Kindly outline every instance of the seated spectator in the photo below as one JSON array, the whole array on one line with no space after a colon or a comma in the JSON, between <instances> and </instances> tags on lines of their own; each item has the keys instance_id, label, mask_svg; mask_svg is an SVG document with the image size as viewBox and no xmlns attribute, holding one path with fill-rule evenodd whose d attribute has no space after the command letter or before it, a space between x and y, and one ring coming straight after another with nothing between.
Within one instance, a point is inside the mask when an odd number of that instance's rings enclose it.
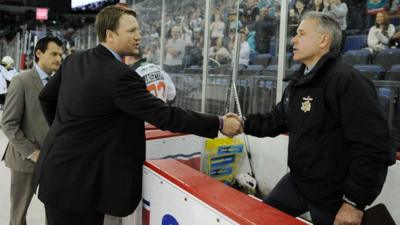
<instances>
[{"instance_id":1,"label":"seated spectator","mask_svg":"<svg viewBox=\"0 0 400 225\"><path fill-rule=\"evenodd\" d=\"M254 24L253 29L255 32L255 48L256 50L259 54L264 53L268 53L270 50L270 44L271 38L275 35L275 31L276 23L273 17L269 15L269 8L262 8L261 11L261 15L259 20Z\"/></svg>"},{"instance_id":2,"label":"seated spectator","mask_svg":"<svg viewBox=\"0 0 400 225\"><path fill-rule=\"evenodd\" d=\"M325 6L324 4L324 0L318 0L314 0L310 9L312 11L322 12L323 11ZM325 0L326 1L328 0Z\"/></svg>"},{"instance_id":3,"label":"seated spectator","mask_svg":"<svg viewBox=\"0 0 400 225\"><path fill-rule=\"evenodd\" d=\"M167 50L165 61L165 69L169 72L176 72L182 67L183 57L185 53L185 48L186 44L184 40L181 37L182 32L181 27L177 26L174 26L171 30L171 34L172 38L168 40L166 47L166 52Z\"/></svg>"},{"instance_id":4,"label":"seated spectator","mask_svg":"<svg viewBox=\"0 0 400 225\"><path fill-rule=\"evenodd\" d=\"M367 0L367 12L368 16L367 21L368 22L367 27L370 27L374 25L374 17L378 12L387 11L389 6L389 0Z\"/></svg>"},{"instance_id":5,"label":"seated spectator","mask_svg":"<svg viewBox=\"0 0 400 225\"><path fill-rule=\"evenodd\" d=\"M198 37L194 39L194 43L192 48L191 49L190 47L189 54L191 58L191 65L197 65L201 66L203 61L203 43L204 45L203 38L201 37ZM199 36L201 36L202 33L199 33Z\"/></svg>"},{"instance_id":6,"label":"seated spectator","mask_svg":"<svg viewBox=\"0 0 400 225\"><path fill-rule=\"evenodd\" d=\"M186 22L182 22L182 27L181 25L183 33L182 38L185 42L187 47L188 46L193 46L192 40L193 38L193 33L191 29L189 29L187 24L184 23Z\"/></svg>"},{"instance_id":7,"label":"seated spectator","mask_svg":"<svg viewBox=\"0 0 400 225\"><path fill-rule=\"evenodd\" d=\"M203 21L201 17L200 16L201 12L200 14L199 10L196 10L192 12L190 17L189 28L190 29L192 30L194 34L202 32L203 28Z\"/></svg>"},{"instance_id":8,"label":"seated spectator","mask_svg":"<svg viewBox=\"0 0 400 225\"><path fill-rule=\"evenodd\" d=\"M256 41L255 36L256 32L253 30L249 30L248 26L244 26L241 30L240 28L240 32L244 32L245 33L247 38L247 42L250 48L250 61L254 60L257 56L256 45Z\"/></svg>"},{"instance_id":9,"label":"seated spectator","mask_svg":"<svg viewBox=\"0 0 400 225\"><path fill-rule=\"evenodd\" d=\"M388 6L388 10L387 10L389 14L393 14L393 15L398 13L400 5L400 0L389 0Z\"/></svg>"},{"instance_id":10,"label":"seated spectator","mask_svg":"<svg viewBox=\"0 0 400 225\"><path fill-rule=\"evenodd\" d=\"M400 31L399 31L395 33L389 41L389 47L396 48L400 48Z\"/></svg>"},{"instance_id":11,"label":"seated spectator","mask_svg":"<svg viewBox=\"0 0 400 225\"><path fill-rule=\"evenodd\" d=\"M257 0L247 0L247 4L243 5L243 13L245 20L245 24L247 25L251 25L257 20L260 14L260 11L258 7L257 6Z\"/></svg>"},{"instance_id":12,"label":"seated spectator","mask_svg":"<svg viewBox=\"0 0 400 225\"><path fill-rule=\"evenodd\" d=\"M175 26L175 22L171 17L169 14L165 14L165 29L166 33L170 33L170 32L172 28L173 27Z\"/></svg>"},{"instance_id":13,"label":"seated spectator","mask_svg":"<svg viewBox=\"0 0 400 225\"><path fill-rule=\"evenodd\" d=\"M326 10L324 8L324 11L326 11L334 17L338 21L342 31L342 36L341 49L345 48L344 47L344 43L346 39L346 32L345 32L347 28L347 21L348 7L346 3L341 1L342 0L326 0L324 2Z\"/></svg>"},{"instance_id":14,"label":"seated spectator","mask_svg":"<svg viewBox=\"0 0 400 225\"><path fill-rule=\"evenodd\" d=\"M150 28L150 37L154 38L158 38L160 37L157 27L155 25L151 25Z\"/></svg>"},{"instance_id":15,"label":"seated spectator","mask_svg":"<svg viewBox=\"0 0 400 225\"><path fill-rule=\"evenodd\" d=\"M230 30L228 34L228 49L232 50L235 46L235 32L236 34L235 30Z\"/></svg>"},{"instance_id":16,"label":"seated spectator","mask_svg":"<svg viewBox=\"0 0 400 225\"><path fill-rule=\"evenodd\" d=\"M215 46L212 46L209 50L209 57L217 61L221 65L230 63L232 58L231 54L229 52L223 45L223 39L221 38L217 38L215 42Z\"/></svg>"},{"instance_id":17,"label":"seated spectator","mask_svg":"<svg viewBox=\"0 0 400 225\"><path fill-rule=\"evenodd\" d=\"M361 31L364 31L366 27L370 27L370 26L366 24L368 19L367 14L367 1L363 0L353 0L351 1L347 1L348 11L347 21L348 23L347 29L357 29Z\"/></svg>"},{"instance_id":18,"label":"seated spectator","mask_svg":"<svg viewBox=\"0 0 400 225\"><path fill-rule=\"evenodd\" d=\"M295 5L295 7L289 11L289 22L288 20L289 26L289 35L291 36L295 36L297 28L303 16L307 11L305 7L305 2L302 0L296 0Z\"/></svg>"},{"instance_id":19,"label":"seated spectator","mask_svg":"<svg viewBox=\"0 0 400 225\"><path fill-rule=\"evenodd\" d=\"M388 8L388 0L367 0L367 11L369 15L375 15L379 12L384 11Z\"/></svg>"},{"instance_id":20,"label":"seated spectator","mask_svg":"<svg viewBox=\"0 0 400 225\"><path fill-rule=\"evenodd\" d=\"M391 24L389 24L389 17L387 13L383 11L382 12L378 12L376 16L375 25L370 28L368 35L368 49L373 53L379 52L380 51L389 47L389 41L395 32L395 27Z\"/></svg>"},{"instance_id":21,"label":"seated spectator","mask_svg":"<svg viewBox=\"0 0 400 225\"><path fill-rule=\"evenodd\" d=\"M221 15L216 13L214 16L214 20L211 24L210 27L211 33L211 37L212 39L223 38L224 36L225 24L222 20L221 22Z\"/></svg>"},{"instance_id":22,"label":"seated spectator","mask_svg":"<svg viewBox=\"0 0 400 225\"><path fill-rule=\"evenodd\" d=\"M240 34L240 39L241 43L240 46L239 61L239 65L241 65L245 67L246 68L248 67L250 58L250 46L247 40L247 35L243 32L241 33Z\"/></svg>"},{"instance_id":23,"label":"seated spectator","mask_svg":"<svg viewBox=\"0 0 400 225\"><path fill-rule=\"evenodd\" d=\"M150 45L152 46L146 47L145 47L143 52L143 57L147 59L147 61L152 63L159 64L160 62L160 52L159 45L155 44Z\"/></svg>"}]
</instances>

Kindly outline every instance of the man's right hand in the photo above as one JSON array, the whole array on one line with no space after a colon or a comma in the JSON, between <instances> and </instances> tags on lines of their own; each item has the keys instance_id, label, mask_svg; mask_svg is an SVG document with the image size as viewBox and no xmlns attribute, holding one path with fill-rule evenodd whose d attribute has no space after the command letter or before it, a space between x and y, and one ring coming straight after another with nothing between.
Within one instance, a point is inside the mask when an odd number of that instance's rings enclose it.
<instances>
[{"instance_id":1,"label":"man's right hand","mask_svg":"<svg viewBox=\"0 0 400 225\"><path fill-rule=\"evenodd\" d=\"M334 225L360 225L362 220L363 215L363 211L360 210L347 203L343 203L341 207L336 215L334 223Z\"/></svg>"},{"instance_id":2,"label":"man's right hand","mask_svg":"<svg viewBox=\"0 0 400 225\"><path fill-rule=\"evenodd\" d=\"M229 117L230 117L235 119L241 123L242 128L244 128L244 122L242 118L243 117L241 117L235 113L230 112L228 113L224 116Z\"/></svg>"},{"instance_id":3,"label":"man's right hand","mask_svg":"<svg viewBox=\"0 0 400 225\"><path fill-rule=\"evenodd\" d=\"M41 150L35 150L32 154L30 160L31 160L36 163L39 157L40 151Z\"/></svg>"},{"instance_id":4,"label":"man's right hand","mask_svg":"<svg viewBox=\"0 0 400 225\"><path fill-rule=\"evenodd\" d=\"M234 116L229 116L225 115L223 118L223 126L222 133L227 136L231 138L234 136L243 132L243 128L241 123L239 119L232 117Z\"/></svg>"}]
</instances>

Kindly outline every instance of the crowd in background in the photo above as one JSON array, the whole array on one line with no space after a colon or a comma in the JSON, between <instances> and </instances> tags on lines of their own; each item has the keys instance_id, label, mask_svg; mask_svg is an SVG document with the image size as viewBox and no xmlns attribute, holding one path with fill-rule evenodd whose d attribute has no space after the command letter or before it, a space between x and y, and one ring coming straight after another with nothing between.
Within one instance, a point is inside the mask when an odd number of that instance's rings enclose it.
<instances>
[{"instance_id":1,"label":"crowd in background","mask_svg":"<svg viewBox=\"0 0 400 225\"><path fill-rule=\"evenodd\" d=\"M238 21L235 0L215 0L212 7L210 26L211 39L209 56L211 61L219 65L229 64L234 57L234 46L236 27L246 43L241 43L239 64L248 66L258 54L269 53L273 55L277 52L276 43L280 17L280 1L272 0L242 0L239 6ZM352 35L368 35L368 42L364 47L375 53L382 49L396 46L399 33L395 34L400 25L399 0L381 1L374 0L370 1L362 0L357 1L343 0L291 0L289 7L288 30L288 41L296 34L296 30L303 15L309 11L320 11L329 13L339 21L343 33L342 49L345 44L346 37ZM166 53L165 66L171 71L196 65L201 65L204 33L204 19L205 13L202 7L204 2L180 2L176 5L168 5L167 13L165 17L166 41ZM145 56L151 61L156 63L160 63L160 45L161 25L160 14L140 11L139 18L142 22L142 31Z\"/></svg>"},{"instance_id":2,"label":"crowd in background","mask_svg":"<svg viewBox=\"0 0 400 225\"><path fill-rule=\"evenodd\" d=\"M276 66L278 48L281 0L241 0L238 6L236 0L212 0L210 15L210 23L209 62L210 68L228 68L222 72L232 70L232 63L235 59L235 44L239 45L239 69L247 68L254 65L259 66L260 61L258 57L264 55L275 57L275 61L270 58L269 65ZM164 69L170 73L187 75L185 69L190 68L201 71L203 60L205 21L205 0L197 1L168 0L168 4L165 5L165 38L161 37L162 24L161 19L161 7L159 0L144 0L135 5L140 23L142 39L141 44L143 56L147 61L159 65L161 61L161 40L164 39ZM295 34L301 18L306 12L313 11L327 12L336 18L340 23L343 35L342 48L343 53L348 50L344 48L347 37L358 35L365 37L365 44L359 48L368 52L375 57L380 57L378 53L386 48L400 48L400 34L399 30L400 20L399 0L290 0L289 5L288 16L288 31L287 56L291 55L291 47L290 40ZM33 36L42 37L50 34L59 38L63 41L64 57L77 51L96 46L96 39L92 38L92 45L79 46L76 42L78 35L82 39L86 39L89 34L89 29L79 34L79 27L66 25L61 29L30 30L30 35L23 66L15 56L14 67L26 69L33 67ZM178 86L177 88L186 88L198 85L192 80L183 86ZM392 57L396 64L400 64L399 58ZM188 104L183 99L180 103L178 104ZM267 70L267 66L263 64L263 71ZM0 51L0 57L7 56ZM383 76L379 75L379 80L384 80ZM88 22L82 20L82 25ZM296 62L290 62L292 67ZM255 75L265 75L261 72ZM384 69L389 72L390 67ZM94 28L90 31L94 34ZM237 36L239 41L235 43Z\"/></svg>"},{"instance_id":3,"label":"crowd in background","mask_svg":"<svg viewBox=\"0 0 400 225\"><path fill-rule=\"evenodd\" d=\"M236 32L239 32L240 42L239 64L244 68L253 63L258 54L276 54L281 5L281 0L241 0L237 9L236 0L212 0L210 27L210 46L209 51L210 65L229 65L234 58L235 40ZM288 42L294 36L302 16L309 11L319 11L326 12L334 16L340 23L343 35L342 50L347 36L360 34L368 36L365 48L370 50L374 54L385 48L399 47L399 37L400 13L399 8L400 0L290 0L289 5L288 30ZM164 65L168 71L175 71L195 65L202 65L205 21L204 1L175 1L169 1L166 6L165 23L165 60ZM151 62L160 64L161 12L161 6L150 0L137 3L138 17L141 22L142 38L142 47L145 57ZM53 20L60 24L46 25L44 31L39 28L44 26L31 27L28 22L27 29L31 29L31 34L40 38L50 34L63 40L66 52L74 51L76 45L74 38L79 35L76 31L81 27L62 20L62 15ZM20 27L4 25L0 37L9 41L15 33L21 31ZM28 47L26 68L30 68L32 60L29 56L34 45ZM9 24L12 16L6 13L1 13L2 22ZM17 16L17 21L22 20L26 17L34 17L32 13L26 13L22 16ZM86 24L92 19L81 19L80 26ZM292 45L288 43L288 53ZM7 31L13 27L13 32Z\"/></svg>"}]
</instances>

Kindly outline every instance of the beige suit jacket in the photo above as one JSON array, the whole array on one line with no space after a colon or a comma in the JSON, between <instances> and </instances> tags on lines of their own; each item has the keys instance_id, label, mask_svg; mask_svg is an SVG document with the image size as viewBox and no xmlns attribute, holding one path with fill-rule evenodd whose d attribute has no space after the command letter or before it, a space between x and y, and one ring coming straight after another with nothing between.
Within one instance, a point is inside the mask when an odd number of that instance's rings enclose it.
<instances>
[{"instance_id":1,"label":"beige suit jacket","mask_svg":"<svg viewBox=\"0 0 400 225\"><path fill-rule=\"evenodd\" d=\"M9 141L3 159L5 160L6 166L13 170L24 172L33 172L34 164L31 160L27 159L36 149L40 149L47 134L49 128L41 109L38 97L40 92L43 88L43 84L36 70L34 68L18 75L13 78L10 84L7 95L4 109L2 117L2 129Z\"/></svg>"}]
</instances>

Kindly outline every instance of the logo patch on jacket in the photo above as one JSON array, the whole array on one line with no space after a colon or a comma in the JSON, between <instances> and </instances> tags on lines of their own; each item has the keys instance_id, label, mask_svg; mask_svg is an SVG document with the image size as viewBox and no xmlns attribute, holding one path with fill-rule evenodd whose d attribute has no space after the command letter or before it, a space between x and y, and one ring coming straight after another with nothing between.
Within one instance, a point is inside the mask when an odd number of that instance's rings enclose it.
<instances>
[{"instance_id":1,"label":"logo patch on jacket","mask_svg":"<svg viewBox=\"0 0 400 225\"><path fill-rule=\"evenodd\" d=\"M313 100L314 99L309 96L305 97L303 97L303 101L301 106L301 110L305 113L311 111L311 105L312 107L311 103Z\"/></svg>"}]
</instances>

